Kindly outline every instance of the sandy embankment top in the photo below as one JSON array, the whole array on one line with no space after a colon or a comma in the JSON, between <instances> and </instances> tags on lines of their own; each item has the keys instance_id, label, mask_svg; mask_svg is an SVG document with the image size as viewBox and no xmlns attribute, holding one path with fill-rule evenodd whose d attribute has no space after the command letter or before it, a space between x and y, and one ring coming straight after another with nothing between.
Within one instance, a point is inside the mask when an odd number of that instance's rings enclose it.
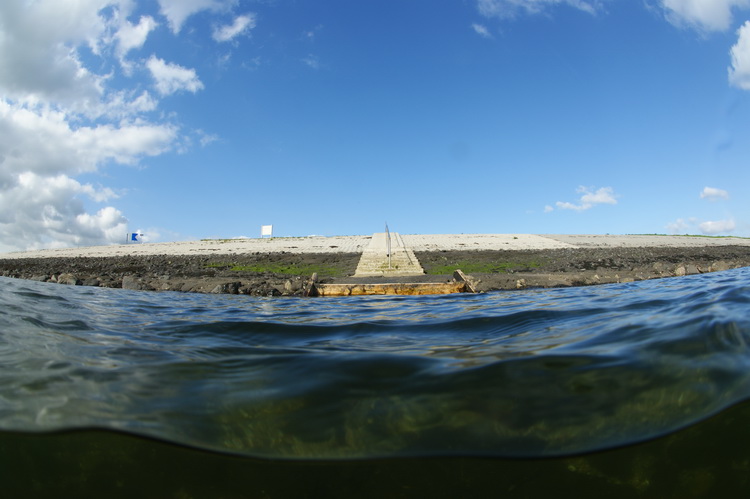
<instances>
[{"instance_id":1,"label":"sandy embankment top","mask_svg":"<svg viewBox=\"0 0 750 499\"><path fill-rule=\"evenodd\" d=\"M294 253L360 253L368 246L371 236L339 236L325 237L314 236L310 237L284 237L268 239L239 239L157 243L141 243L0 253L0 259L71 257L110 257L164 255L194 255L264 253L284 251ZM750 246L750 239L733 237L717 238L694 236L625 235L541 235L519 234L445 234L441 235L402 235L405 245L416 251L513 250L536 250L566 248L670 247Z\"/></svg>"}]
</instances>

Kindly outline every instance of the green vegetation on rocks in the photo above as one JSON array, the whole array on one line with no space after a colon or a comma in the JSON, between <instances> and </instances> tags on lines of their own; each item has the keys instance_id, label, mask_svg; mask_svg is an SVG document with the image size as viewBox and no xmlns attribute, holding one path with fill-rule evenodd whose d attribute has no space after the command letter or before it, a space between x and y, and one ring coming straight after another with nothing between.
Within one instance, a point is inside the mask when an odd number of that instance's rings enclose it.
<instances>
[{"instance_id":1,"label":"green vegetation on rocks","mask_svg":"<svg viewBox=\"0 0 750 499\"><path fill-rule=\"evenodd\" d=\"M236 272L266 273L281 274L295 276L310 276L315 273L322 277L337 277L344 274L344 269L335 265L296 263L277 263L273 262L244 265L224 262L216 262L205 265L208 268L224 269Z\"/></svg>"},{"instance_id":2,"label":"green vegetation on rocks","mask_svg":"<svg viewBox=\"0 0 750 499\"><path fill-rule=\"evenodd\" d=\"M448 274L452 274L457 268L468 274L475 273L482 273L486 274L499 273L503 273L528 270L540 267L542 264L536 261L520 262L494 261L483 261L462 260L454 262L425 268L425 273L439 275Z\"/></svg>"}]
</instances>

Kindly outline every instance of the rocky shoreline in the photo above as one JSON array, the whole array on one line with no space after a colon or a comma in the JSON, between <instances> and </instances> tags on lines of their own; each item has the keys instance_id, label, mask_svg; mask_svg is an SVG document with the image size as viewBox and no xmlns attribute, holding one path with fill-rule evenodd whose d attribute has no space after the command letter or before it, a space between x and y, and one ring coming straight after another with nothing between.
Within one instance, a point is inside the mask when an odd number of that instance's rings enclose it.
<instances>
[{"instance_id":1,"label":"rocky shoreline","mask_svg":"<svg viewBox=\"0 0 750 499\"><path fill-rule=\"evenodd\" d=\"M160 255L113 257L61 257L0 260L0 276L72 285L83 285L136 290L239 294L259 296L300 295L312 272L319 270L321 274L354 274L360 254L335 254L331 253L311 254L298 254L286 252L246 254L242 255ZM310 269L309 273L299 274L306 269Z\"/></svg>"},{"instance_id":2,"label":"rocky shoreline","mask_svg":"<svg viewBox=\"0 0 750 499\"><path fill-rule=\"evenodd\" d=\"M272 252L267 253L212 255L160 255L104 257L67 257L0 259L0 276L66 284L140 290L240 294L259 296L300 296L314 271L322 282L365 282L352 277L360 257L360 253L310 253ZM591 285L690 275L750 266L750 246L698 247L617 247L528 250L455 250L416 252L417 256L427 275L407 280L422 282L450 281L453 268L459 268L474 278L478 291ZM369 282L393 282L386 278L368 278Z\"/></svg>"},{"instance_id":3,"label":"rocky shoreline","mask_svg":"<svg viewBox=\"0 0 750 499\"><path fill-rule=\"evenodd\" d=\"M750 266L750 247L744 246L706 247L650 247L582 248L489 252L485 251L463 252L437 252L416 254L427 272L445 264L468 268L465 272L480 280L476 287L479 291L580 286L631 282L652 279L686 276ZM473 272L468 264L474 262L482 262L487 266L494 266L493 272Z\"/></svg>"}]
</instances>

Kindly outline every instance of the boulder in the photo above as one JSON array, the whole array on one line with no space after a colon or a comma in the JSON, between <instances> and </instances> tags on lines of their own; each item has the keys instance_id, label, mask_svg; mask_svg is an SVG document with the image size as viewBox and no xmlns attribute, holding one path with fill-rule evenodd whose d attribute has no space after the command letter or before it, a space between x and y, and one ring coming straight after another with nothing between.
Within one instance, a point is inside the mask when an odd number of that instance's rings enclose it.
<instances>
[{"instance_id":1,"label":"boulder","mask_svg":"<svg viewBox=\"0 0 750 499\"><path fill-rule=\"evenodd\" d=\"M696 265L692 264L688 264L685 268L686 270L686 274L689 275L693 275L697 274L702 273L702 272L701 268Z\"/></svg>"},{"instance_id":2,"label":"boulder","mask_svg":"<svg viewBox=\"0 0 750 499\"><path fill-rule=\"evenodd\" d=\"M228 283L217 284L209 293L216 294L238 294L242 282L226 282Z\"/></svg>"},{"instance_id":3,"label":"boulder","mask_svg":"<svg viewBox=\"0 0 750 499\"><path fill-rule=\"evenodd\" d=\"M122 278L122 289L137 290L156 290L151 285L145 282L142 279L132 276L127 275Z\"/></svg>"},{"instance_id":4,"label":"boulder","mask_svg":"<svg viewBox=\"0 0 750 499\"><path fill-rule=\"evenodd\" d=\"M81 281L77 277L72 274L68 273L58 275L57 281L59 284L74 285L80 285Z\"/></svg>"},{"instance_id":5,"label":"boulder","mask_svg":"<svg viewBox=\"0 0 750 499\"><path fill-rule=\"evenodd\" d=\"M667 264L663 262L655 262L652 267L652 269L653 273L659 276L670 275L670 271L668 268Z\"/></svg>"},{"instance_id":6,"label":"boulder","mask_svg":"<svg viewBox=\"0 0 750 499\"><path fill-rule=\"evenodd\" d=\"M709 267L709 271L712 272L719 271L723 271L731 269L732 267L728 262L721 260L720 261L716 261L712 263Z\"/></svg>"}]
</instances>

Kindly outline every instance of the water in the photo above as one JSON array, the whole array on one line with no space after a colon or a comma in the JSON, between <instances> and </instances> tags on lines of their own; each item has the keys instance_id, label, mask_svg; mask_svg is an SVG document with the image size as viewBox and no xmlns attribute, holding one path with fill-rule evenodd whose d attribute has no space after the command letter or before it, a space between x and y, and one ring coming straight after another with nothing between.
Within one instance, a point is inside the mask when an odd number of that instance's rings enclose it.
<instances>
[{"instance_id":1,"label":"water","mask_svg":"<svg viewBox=\"0 0 750 499\"><path fill-rule=\"evenodd\" d=\"M501 490L542 496L570 489L580 496L611 495L665 497L746 494L750 489L750 396L750 312L750 268L721 273L598 287L426 297L264 298L143 292L66 286L0 278L0 471L0 478L21 496L53 496L62 489L83 498L144 493L149 497L346 497L480 496Z\"/></svg>"}]
</instances>

